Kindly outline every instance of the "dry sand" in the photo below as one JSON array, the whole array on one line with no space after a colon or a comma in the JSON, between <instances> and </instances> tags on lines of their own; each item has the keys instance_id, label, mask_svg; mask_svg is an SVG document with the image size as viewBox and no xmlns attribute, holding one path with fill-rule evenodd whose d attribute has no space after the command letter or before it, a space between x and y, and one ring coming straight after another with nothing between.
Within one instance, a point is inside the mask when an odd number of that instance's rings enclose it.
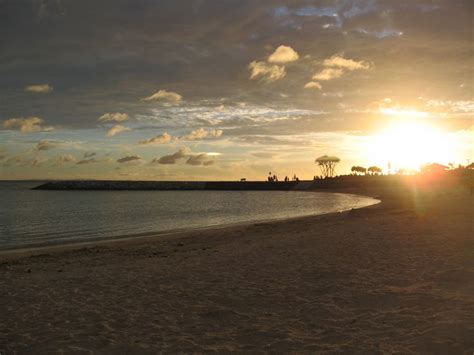
<instances>
[{"instance_id":1,"label":"dry sand","mask_svg":"<svg viewBox=\"0 0 474 355\"><path fill-rule=\"evenodd\" d=\"M0 349L7 354L14 352L53 353L110 352L201 352L216 351L311 352L418 353L471 354L474 350L474 268L473 199L468 190L459 188L400 191L381 190L365 192L382 198L382 204L346 213L185 233L165 240L153 239L104 244L91 247L51 249L41 255L15 254L0 256L1 323L0 328Z\"/></svg>"}]
</instances>

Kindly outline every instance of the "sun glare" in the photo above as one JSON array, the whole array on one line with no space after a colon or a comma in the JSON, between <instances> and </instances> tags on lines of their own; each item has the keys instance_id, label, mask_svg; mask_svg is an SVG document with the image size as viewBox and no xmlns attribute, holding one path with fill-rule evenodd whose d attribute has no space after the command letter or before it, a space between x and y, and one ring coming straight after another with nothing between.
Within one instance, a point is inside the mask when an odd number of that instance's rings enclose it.
<instances>
[{"instance_id":1,"label":"sun glare","mask_svg":"<svg viewBox=\"0 0 474 355\"><path fill-rule=\"evenodd\" d=\"M448 164L455 155L455 143L450 135L431 125L413 119L398 121L390 125L370 139L368 143L368 159L387 170L396 171L400 169L417 170L424 164L436 162L444 164Z\"/></svg>"}]
</instances>

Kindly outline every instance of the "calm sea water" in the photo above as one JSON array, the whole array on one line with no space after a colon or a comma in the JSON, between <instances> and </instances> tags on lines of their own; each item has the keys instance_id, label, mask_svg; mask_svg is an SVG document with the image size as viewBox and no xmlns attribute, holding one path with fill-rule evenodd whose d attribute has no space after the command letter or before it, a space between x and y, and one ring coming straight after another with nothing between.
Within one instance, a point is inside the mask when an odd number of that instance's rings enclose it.
<instances>
[{"instance_id":1,"label":"calm sea water","mask_svg":"<svg viewBox=\"0 0 474 355\"><path fill-rule=\"evenodd\" d=\"M369 198L347 194L270 191L49 191L29 190L40 182L0 182L0 249L6 249L55 244L89 241L154 232L160 232L220 225L312 215L334 212L371 205L379 201Z\"/></svg>"}]
</instances>

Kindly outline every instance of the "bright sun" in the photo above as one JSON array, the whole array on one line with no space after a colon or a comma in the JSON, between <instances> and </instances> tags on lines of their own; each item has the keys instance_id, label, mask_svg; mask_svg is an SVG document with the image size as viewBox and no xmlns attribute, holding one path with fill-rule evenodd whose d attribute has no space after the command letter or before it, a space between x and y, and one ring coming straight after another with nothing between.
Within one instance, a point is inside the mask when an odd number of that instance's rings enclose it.
<instances>
[{"instance_id":1,"label":"bright sun","mask_svg":"<svg viewBox=\"0 0 474 355\"><path fill-rule=\"evenodd\" d=\"M429 124L412 119L408 120L403 119L395 122L379 133L370 138L368 144L368 155L369 159L381 167L386 168L390 164L391 170L396 171L400 169L418 169L423 164L435 162L446 164L454 157L454 142L450 135Z\"/></svg>"}]
</instances>

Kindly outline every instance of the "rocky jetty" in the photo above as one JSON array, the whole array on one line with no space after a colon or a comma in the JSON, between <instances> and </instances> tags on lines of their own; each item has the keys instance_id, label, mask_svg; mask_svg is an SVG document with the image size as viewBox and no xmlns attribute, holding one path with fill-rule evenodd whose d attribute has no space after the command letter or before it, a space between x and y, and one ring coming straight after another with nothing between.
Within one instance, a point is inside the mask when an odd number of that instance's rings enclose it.
<instances>
[{"instance_id":1,"label":"rocky jetty","mask_svg":"<svg viewBox=\"0 0 474 355\"><path fill-rule=\"evenodd\" d=\"M280 190L284 191L289 190L307 190L313 185L313 181L298 181L283 182L245 181L240 182L228 181L214 181L210 182L198 181L124 181L102 180L78 180L74 181L52 181L33 188L39 190Z\"/></svg>"},{"instance_id":2,"label":"rocky jetty","mask_svg":"<svg viewBox=\"0 0 474 355\"><path fill-rule=\"evenodd\" d=\"M419 184L436 184L446 186L460 183L472 186L472 177L466 174L460 176L453 174L446 174L441 177L437 176L416 175L412 176L392 175L362 176L348 175L331 178L302 181L280 181L276 182L258 181L128 181L106 180L85 180L51 181L35 187L36 190L225 190L229 191L236 190L247 190L251 191L266 190L277 190L281 191L298 190L334 190L357 189L361 190L369 188L392 188L409 187Z\"/></svg>"}]
</instances>

